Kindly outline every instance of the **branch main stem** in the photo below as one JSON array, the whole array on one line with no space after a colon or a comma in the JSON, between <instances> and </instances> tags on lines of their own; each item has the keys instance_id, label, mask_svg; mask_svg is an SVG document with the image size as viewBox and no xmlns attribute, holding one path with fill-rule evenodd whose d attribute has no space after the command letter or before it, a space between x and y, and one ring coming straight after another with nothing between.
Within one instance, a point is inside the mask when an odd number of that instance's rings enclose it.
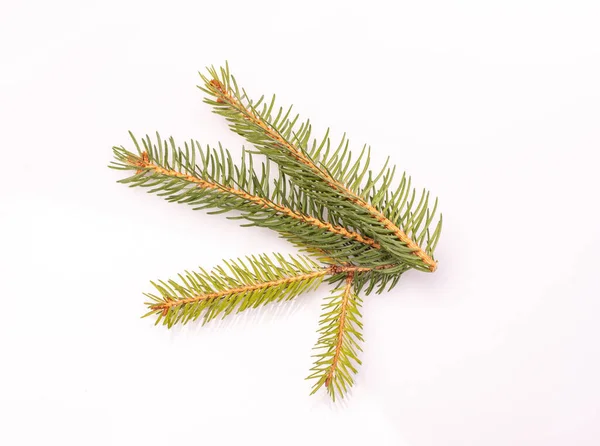
<instances>
[{"instance_id":1,"label":"branch main stem","mask_svg":"<svg viewBox=\"0 0 600 446\"><path fill-rule=\"evenodd\" d=\"M273 140L291 153L293 157L308 167L325 181L335 190L347 196L350 201L366 210L370 215L381 223L408 247L413 250L413 253L423 261L429 268L431 272L435 271L437 267L437 262L420 247L401 229L397 226L382 213L343 184L332 177L325 171L319 167L299 149L293 144L288 141L267 122L260 117L254 110L248 108L239 100L234 95L230 93L220 81L216 79L211 79L210 84L214 89L218 97L217 101L225 102L240 112L244 116L254 124L258 126Z\"/></svg>"},{"instance_id":2,"label":"branch main stem","mask_svg":"<svg viewBox=\"0 0 600 446\"><path fill-rule=\"evenodd\" d=\"M174 170L166 169L153 163L149 162L147 153L144 152L141 158L133 163L135 166L139 167L138 173L145 169L167 176L180 178L194 184L203 189L218 190L238 197L253 203L265 209L271 209L283 215L305 223L372 247L376 249L380 249L380 244L370 238L340 226L333 225L330 223L322 221L314 217L303 214L259 196L252 195L242 190L216 183L210 182L192 175L182 173Z\"/></svg>"}]
</instances>

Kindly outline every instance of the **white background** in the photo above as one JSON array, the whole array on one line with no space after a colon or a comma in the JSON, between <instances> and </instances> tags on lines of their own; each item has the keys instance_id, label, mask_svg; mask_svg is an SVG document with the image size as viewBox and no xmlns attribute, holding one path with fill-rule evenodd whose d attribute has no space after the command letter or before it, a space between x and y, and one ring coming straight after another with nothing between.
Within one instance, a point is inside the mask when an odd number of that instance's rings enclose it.
<instances>
[{"instance_id":1,"label":"white background","mask_svg":"<svg viewBox=\"0 0 600 446\"><path fill-rule=\"evenodd\" d=\"M600 142L600 7L597 1L328 2L238 1L149 2L111 1L2 1L0 8L0 123L2 140L0 186L0 294L3 316L0 325L0 443L7 445L351 444L398 445L596 445L600 443L600 324L598 169ZM298 112L311 117L318 135L329 125L337 138L347 130L356 149L366 141L373 146L375 166L387 156L440 198L446 224L437 251L439 270L434 274L408 273L393 293L369 297L364 304L365 360L351 397L334 406L323 393L309 398L307 375L324 288L291 304L257 311L201 328L198 324L170 331L140 317L149 282L200 265L210 267L223 259L264 252L294 252L269 230L239 228L237 222L167 203L157 197L115 183L123 174L107 169L113 145L129 145L127 130L198 139L212 144L220 140L236 154L244 142L201 102L196 71L226 61L251 94L277 93L281 104L294 103Z\"/></svg>"}]
</instances>

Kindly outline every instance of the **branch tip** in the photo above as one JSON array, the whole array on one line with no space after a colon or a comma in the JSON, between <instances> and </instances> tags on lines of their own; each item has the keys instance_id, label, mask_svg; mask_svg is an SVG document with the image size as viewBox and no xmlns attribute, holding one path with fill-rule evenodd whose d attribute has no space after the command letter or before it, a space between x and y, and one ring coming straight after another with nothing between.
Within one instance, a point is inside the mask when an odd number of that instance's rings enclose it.
<instances>
[{"instance_id":1,"label":"branch tip","mask_svg":"<svg viewBox=\"0 0 600 446\"><path fill-rule=\"evenodd\" d=\"M140 168L136 171L136 175L142 173L144 168L148 167L149 163L149 158L148 153L145 151L142 153L140 158L131 157L130 156L129 161L131 165L137 166Z\"/></svg>"}]
</instances>

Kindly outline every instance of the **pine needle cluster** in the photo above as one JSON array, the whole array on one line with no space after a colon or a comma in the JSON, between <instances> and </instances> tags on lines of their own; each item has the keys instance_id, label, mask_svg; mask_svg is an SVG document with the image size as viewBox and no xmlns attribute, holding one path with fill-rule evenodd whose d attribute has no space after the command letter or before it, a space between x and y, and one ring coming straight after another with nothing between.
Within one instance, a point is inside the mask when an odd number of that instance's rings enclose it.
<instances>
[{"instance_id":1,"label":"pine needle cluster","mask_svg":"<svg viewBox=\"0 0 600 446\"><path fill-rule=\"evenodd\" d=\"M410 269L427 272L434 272L438 264L433 254L441 233L442 217L437 215L437 203L426 190L418 191L411 186L411 178L404 174L395 182L396 169L387 163L375 172L370 168L370 148L365 146L353 157L346 135L333 144L327 130L322 138L313 138L310 120L303 121L289 108L276 106L276 97L253 99L238 84L226 65L218 69L212 67L200 75L202 82L198 87L206 95L204 101L228 121L231 130L245 138L255 149L243 152L240 160L235 162L228 150L220 146L212 148L191 140L177 144L173 138L149 137L139 139L131 134L133 148L113 147L114 159L110 167L127 171L131 175L119 181L132 187L144 187L169 201L188 204L195 209L208 209L210 213L232 213L227 217L243 220L243 225L271 228L306 254L286 257L280 254L255 256L225 262L212 270L185 271L175 279L152 282L155 292L146 293L147 316L169 327L201 318L203 322L274 302L292 299L305 292L316 288L324 281L335 284L335 290L324 302L319 326L314 365L308 378L314 380L313 393L324 385L332 399L343 397L354 383L354 377L361 362L359 356L363 339L359 295L388 290L396 285L404 272Z\"/></svg>"}]
</instances>

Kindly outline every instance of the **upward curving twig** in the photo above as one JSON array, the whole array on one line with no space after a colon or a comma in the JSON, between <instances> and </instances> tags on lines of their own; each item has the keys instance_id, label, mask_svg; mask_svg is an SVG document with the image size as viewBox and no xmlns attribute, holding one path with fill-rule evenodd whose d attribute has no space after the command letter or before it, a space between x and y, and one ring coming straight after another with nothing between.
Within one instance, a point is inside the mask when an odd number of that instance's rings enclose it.
<instances>
[{"instance_id":1,"label":"upward curving twig","mask_svg":"<svg viewBox=\"0 0 600 446\"><path fill-rule=\"evenodd\" d=\"M352 202L366 210L368 214L377 220L400 240L418 257L428 266L431 273L437 269L437 262L416 243L400 228L381 212L324 170L318 166L295 145L286 139L257 113L251 108L247 107L217 79L213 79L208 82L219 103L225 103L237 110L246 119L262 129L263 133L290 153L296 159L328 183L331 188L344 195Z\"/></svg>"}]
</instances>

